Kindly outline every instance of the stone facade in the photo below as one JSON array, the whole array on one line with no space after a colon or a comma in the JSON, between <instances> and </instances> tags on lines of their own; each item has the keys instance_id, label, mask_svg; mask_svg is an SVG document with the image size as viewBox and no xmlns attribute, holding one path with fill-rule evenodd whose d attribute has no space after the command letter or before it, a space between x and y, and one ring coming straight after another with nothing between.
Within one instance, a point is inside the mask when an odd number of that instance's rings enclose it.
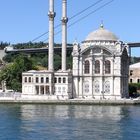
<instances>
[{"instance_id":1,"label":"stone facade","mask_svg":"<svg viewBox=\"0 0 140 140\"><path fill-rule=\"evenodd\" d=\"M24 72L22 75L22 94L25 95L33 95L33 96L37 95L42 96L40 95L55 96L57 98L62 98L66 99L68 98L72 98L72 75L70 70L64 72L58 71L54 73L53 73L46 71L38 71L30 70L32 71Z\"/></svg>"},{"instance_id":2,"label":"stone facade","mask_svg":"<svg viewBox=\"0 0 140 140\"><path fill-rule=\"evenodd\" d=\"M73 89L73 94L74 94L76 98L84 98L107 99L128 97L128 64L129 66L128 57L128 46L117 40L117 37L110 32L106 30L102 27L99 29L90 34L86 40L80 45L79 45L75 43L73 49L73 84L74 82Z\"/></svg>"}]
</instances>

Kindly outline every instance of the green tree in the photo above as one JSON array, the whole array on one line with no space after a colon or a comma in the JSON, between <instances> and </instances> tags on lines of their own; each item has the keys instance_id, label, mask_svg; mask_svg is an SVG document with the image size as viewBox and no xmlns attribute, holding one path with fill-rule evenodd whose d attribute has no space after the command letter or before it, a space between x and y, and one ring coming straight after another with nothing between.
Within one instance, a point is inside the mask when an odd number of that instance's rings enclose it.
<instances>
[{"instance_id":1,"label":"green tree","mask_svg":"<svg viewBox=\"0 0 140 140\"><path fill-rule=\"evenodd\" d=\"M22 77L22 72L27 71L32 69L36 69L35 64L34 66L33 60L25 55L20 54L17 58L15 58L14 62L9 64L0 71L0 81L1 81L5 80L8 88L15 89L13 90L21 91Z\"/></svg>"}]
</instances>

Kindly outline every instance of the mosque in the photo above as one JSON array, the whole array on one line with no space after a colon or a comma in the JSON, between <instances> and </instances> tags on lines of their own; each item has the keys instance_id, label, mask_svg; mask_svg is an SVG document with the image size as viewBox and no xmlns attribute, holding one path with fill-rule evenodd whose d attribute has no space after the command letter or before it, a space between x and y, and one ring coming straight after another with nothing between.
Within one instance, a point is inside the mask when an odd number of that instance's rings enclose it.
<instances>
[{"instance_id":1,"label":"mosque","mask_svg":"<svg viewBox=\"0 0 140 140\"><path fill-rule=\"evenodd\" d=\"M67 15L67 0L62 0L62 20L61 18L62 24L62 62L61 66L62 66L61 70L54 71L54 62L53 64L54 58L54 20L55 16L54 7L54 0L49 0L49 10L48 14L49 18L49 39L48 66L48 70L44 70L40 71L31 70L27 72L22 72L22 95L30 98L33 97L39 98L40 97L49 97L55 99L86 99L119 99L128 97L128 82L129 64L128 49L128 45L118 40L118 37L116 35L104 28L102 23L99 28L95 31L91 32L81 44L78 44L76 41L73 45L73 50L72 54L73 58L72 66L73 64L72 70L66 70L66 63L67 29L67 24L68 20Z\"/></svg>"}]
</instances>

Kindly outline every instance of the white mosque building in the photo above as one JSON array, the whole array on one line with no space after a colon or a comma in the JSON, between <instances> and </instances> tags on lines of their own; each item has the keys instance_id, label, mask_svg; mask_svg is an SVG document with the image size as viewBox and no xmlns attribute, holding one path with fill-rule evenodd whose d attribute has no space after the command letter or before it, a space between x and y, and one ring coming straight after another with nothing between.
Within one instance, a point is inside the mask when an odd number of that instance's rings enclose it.
<instances>
[{"instance_id":1,"label":"white mosque building","mask_svg":"<svg viewBox=\"0 0 140 140\"><path fill-rule=\"evenodd\" d=\"M55 71L53 67L54 48L54 19L55 15L54 8L54 0L49 0L49 5L50 5L48 14L49 18L49 51L48 55L49 61L48 70L40 71L31 70L27 72L23 72L22 77L22 96L31 98L34 97L38 98L43 96L44 98L46 97L60 99L82 98L83 99L115 99L128 98L128 82L129 64L128 49L128 45L118 40L118 37L111 32L105 29L102 24L96 31L91 32L81 44L75 42L73 45L73 50L72 54L73 58L73 65L72 70L66 70L66 57L67 35L67 24L68 20L67 15L67 0L62 0L62 66L61 70Z\"/></svg>"}]
</instances>

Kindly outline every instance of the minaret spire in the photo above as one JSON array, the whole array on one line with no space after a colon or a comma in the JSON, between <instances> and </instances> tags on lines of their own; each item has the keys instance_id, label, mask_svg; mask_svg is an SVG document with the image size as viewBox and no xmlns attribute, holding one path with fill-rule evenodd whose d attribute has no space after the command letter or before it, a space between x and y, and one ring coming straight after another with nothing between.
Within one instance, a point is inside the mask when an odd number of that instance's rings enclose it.
<instances>
[{"instance_id":1,"label":"minaret spire","mask_svg":"<svg viewBox=\"0 0 140 140\"><path fill-rule=\"evenodd\" d=\"M48 61L49 61L48 66L48 70L50 71L54 71L54 62L53 64L54 58L54 19L55 15L54 8L54 0L49 0L49 10L48 14L49 18L49 46Z\"/></svg>"},{"instance_id":2,"label":"minaret spire","mask_svg":"<svg viewBox=\"0 0 140 140\"><path fill-rule=\"evenodd\" d=\"M66 53L67 41L67 24L68 20L67 15L67 0L62 0L62 20L61 18L62 24L62 64L61 65L62 69L61 67L62 71L66 71L66 57L67 51Z\"/></svg>"}]
</instances>

